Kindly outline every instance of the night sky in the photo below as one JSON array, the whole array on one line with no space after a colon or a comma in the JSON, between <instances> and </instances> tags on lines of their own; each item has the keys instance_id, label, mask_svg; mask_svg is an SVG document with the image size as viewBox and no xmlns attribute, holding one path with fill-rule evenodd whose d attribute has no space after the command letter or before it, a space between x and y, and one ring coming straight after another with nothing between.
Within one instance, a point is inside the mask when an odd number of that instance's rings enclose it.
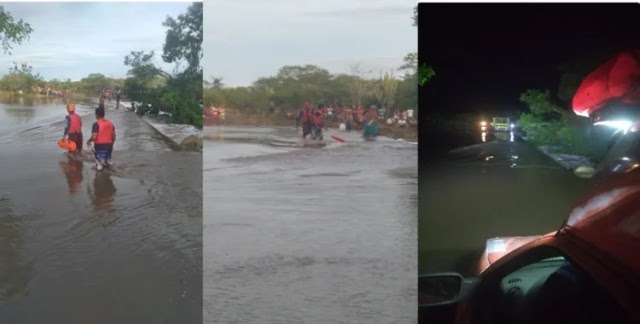
<instances>
[{"instance_id":1,"label":"night sky","mask_svg":"<svg viewBox=\"0 0 640 324\"><path fill-rule=\"evenodd\" d=\"M437 76L419 90L421 116L428 115L430 111L446 114L451 113L507 111L522 108L519 98L521 93L530 88L549 90L556 95L561 74L558 69L561 63L572 62L594 56L607 58L621 50L640 47L640 5L634 4L446 4L420 3L419 8L419 61L433 65Z\"/></svg>"}]
</instances>

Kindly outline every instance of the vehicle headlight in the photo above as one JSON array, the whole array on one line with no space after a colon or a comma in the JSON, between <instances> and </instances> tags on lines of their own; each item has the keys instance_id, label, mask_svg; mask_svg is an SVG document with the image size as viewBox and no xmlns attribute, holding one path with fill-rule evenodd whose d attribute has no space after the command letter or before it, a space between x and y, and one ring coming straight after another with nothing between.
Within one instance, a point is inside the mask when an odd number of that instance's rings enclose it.
<instances>
[{"instance_id":1,"label":"vehicle headlight","mask_svg":"<svg viewBox=\"0 0 640 324\"><path fill-rule=\"evenodd\" d=\"M626 132L633 126L632 122L628 120L614 120L612 121L600 121L593 124L596 125L601 125L615 128L623 131Z\"/></svg>"}]
</instances>

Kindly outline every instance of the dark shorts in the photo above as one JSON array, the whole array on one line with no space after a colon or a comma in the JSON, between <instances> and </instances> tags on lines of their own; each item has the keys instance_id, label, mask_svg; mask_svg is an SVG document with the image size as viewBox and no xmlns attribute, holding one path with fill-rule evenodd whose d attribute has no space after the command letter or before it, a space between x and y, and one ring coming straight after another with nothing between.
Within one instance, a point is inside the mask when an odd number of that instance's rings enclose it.
<instances>
[{"instance_id":1,"label":"dark shorts","mask_svg":"<svg viewBox=\"0 0 640 324\"><path fill-rule=\"evenodd\" d=\"M102 163L108 162L111 160L113 148L113 144L96 144L94 145L95 149L95 157Z\"/></svg>"},{"instance_id":2,"label":"dark shorts","mask_svg":"<svg viewBox=\"0 0 640 324\"><path fill-rule=\"evenodd\" d=\"M83 150L83 138L82 133L74 133L72 134L68 134L68 139L76 144L76 150L79 152Z\"/></svg>"},{"instance_id":3,"label":"dark shorts","mask_svg":"<svg viewBox=\"0 0 640 324\"><path fill-rule=\"evenodd\" d=\"M304 138L311 133L311 124L309 123L303 123L302 127L303 131L303 138Z\"/></svg>"}]
</instances>

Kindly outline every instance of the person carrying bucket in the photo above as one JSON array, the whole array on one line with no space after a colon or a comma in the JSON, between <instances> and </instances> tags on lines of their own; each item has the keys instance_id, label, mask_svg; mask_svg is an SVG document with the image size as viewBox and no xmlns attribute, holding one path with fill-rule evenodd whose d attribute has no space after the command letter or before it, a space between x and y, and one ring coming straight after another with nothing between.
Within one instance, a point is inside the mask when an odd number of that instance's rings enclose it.
<instances>
[{"instance_id":1,"label":"person carrying bucket","mask_svg":"<svg viewBox=\"0 0 640 324\"><path fill-rule=\"evenodd\" d=\"M68 103L66 108L67 108L68 115L65 117L66 125L64 130L64 134L61 141L65 141L66 137L70 141L75 143L76 149L73 153L78 154L82 154L83 143L82 128L82 121L80 116L75 113L75 105L72 103Z\"/></svg>"},{"instance_id":2,"label":"person carrying bucket","mask_svg":"<svg viewBox=\"0 0 640 324\"><path fill-rule=\"evenodd\" d=\"M92 137L87 141L87 145L91 145L93 141L95 150L94 152L97 164L96 168L99 172L105 167L111 166L111 160L114 143L116 139L116 133L114 124L105 118L105 112L104 108L100 107L95 109L95 113L97 121L92 126Z\"/></svg>"}]
</instances>

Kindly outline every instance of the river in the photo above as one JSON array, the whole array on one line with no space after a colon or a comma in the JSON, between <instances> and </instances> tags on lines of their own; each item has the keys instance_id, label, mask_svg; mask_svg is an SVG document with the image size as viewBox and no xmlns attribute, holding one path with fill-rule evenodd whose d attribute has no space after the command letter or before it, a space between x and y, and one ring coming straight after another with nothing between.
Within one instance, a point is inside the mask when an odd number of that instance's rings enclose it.
<instances>
[{"instance_id":1,"label":"river","mask_svg":"<svg viewBox=\"0 0 640 324\"><path fill-rule=\"evenodd\" d=\"M417 145L385 138L372 142L363 142L357 133L339 134L347 139L347 143L332 142L325 148L301 148L294 128L205 126L204 160L204 318L207 323L415 323L417 319L416 291L417 257ZM330 129L326 137L338 132Z\"/></svg>"},{"instance_id":2,"label":"river","mask_svg":"<svg viewBox=\"0 0 640 324\"><path fill-rule=\"evenodd\" d=\"M56 141L62 137L66 112L65 103L56 100L0 103L0 239L0 323L201 323L202 313L202 154L176 151L152 128L130 111L116 110L113 103L107 103L107 118L114 122L118 135L113 154L116 169L113 173L95 171L93 159L87 158L84 162L72 161L57 147ZM87 141L95 117L92 106L77 104L77 112L83 117L83 132Z\"/></svg>"}]
</instances>

